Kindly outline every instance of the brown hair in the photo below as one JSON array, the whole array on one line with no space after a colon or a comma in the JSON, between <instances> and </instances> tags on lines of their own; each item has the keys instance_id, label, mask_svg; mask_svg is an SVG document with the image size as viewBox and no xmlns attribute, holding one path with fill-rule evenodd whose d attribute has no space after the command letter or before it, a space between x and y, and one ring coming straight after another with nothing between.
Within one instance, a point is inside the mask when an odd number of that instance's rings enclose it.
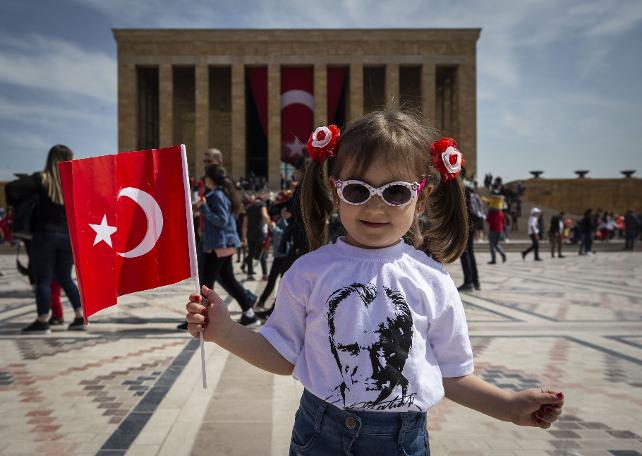
<instances>
[{"instance_id":1,"label":"brown hair","mask_svg":"<svg viewBox=\"0 0 642 456\"><path fill-rule=\"evenodd\" d=\"M205 175L211 179L216 185L220 187L230 200L232 205L232 211L235 215L241 210L242 206L241 198L237 191L233 181L228 177L225 168L216 164L206 166L205 171Z\"/></svg>"},{"instance_id":2,"label":"brown hair","mask_svg":"<svg viewBox=\"0 0 642 456\"><path fill-rule=\"evenodd\" d=\"M387 110L371 112L348 126L341 135L336 150L336 156L322 164L312 161L307 166L301 189L301 208L310 250L314 250L327 242L327 221L333 209L331 190L328 183L328 174L337 178L347 165L351 177L362 176L373 163L379 162L387 166L415 171L418 176L427 178L426 185L431 185L433 189L426 203L427 230L421 232L417 216L403 240L425 252L439 262L449 263L458 259L466 246L468 231L468 218L463 186L460 178L442 182L439 172L433 166L429 152L430 144L438 138L438 132L433 128L416 112Z\"/></svg>"},{"instance_id":3,"label":"brown hair","mask_svg":"<svg viewBox=\"0 0 642 456\"><path fill-rule=\"evenodd\" d=\"M73 153L69 147L61 144L56 144L49 150L46 161L45 167L41 175L41 181L50 199L55 203L61 205L63 204L63 196L58 164L61 162L71 160L73 159Z\"/></svg>"}]
</instances>

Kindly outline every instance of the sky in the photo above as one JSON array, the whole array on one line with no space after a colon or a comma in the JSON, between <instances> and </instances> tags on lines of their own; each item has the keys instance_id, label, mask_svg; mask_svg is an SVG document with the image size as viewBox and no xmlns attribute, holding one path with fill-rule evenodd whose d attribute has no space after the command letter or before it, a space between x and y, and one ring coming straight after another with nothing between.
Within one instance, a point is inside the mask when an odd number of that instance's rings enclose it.
<instances>
[{"instance_id":1,"label":"sky","mask_svg":"<svg viewBox=\"0 0 642 456\"><path fill-rule=\"evenodd\" d=\"M642 0L467 0L341 1L155 0L1 0L0 5L0 144L0 180L12 180L14 172L31 172L43 169L47 151L56 142L70 146L77 159L117 152L117 104L116 47L111 28L482 28L477 47L477 135L478 177L488 172L507 181L529 177L528 170L544 170L544 178L575 177L573 170L590 169L589 177L620 177L620 170L633 169L642 177Z\"/></svg>"}]
</instances>

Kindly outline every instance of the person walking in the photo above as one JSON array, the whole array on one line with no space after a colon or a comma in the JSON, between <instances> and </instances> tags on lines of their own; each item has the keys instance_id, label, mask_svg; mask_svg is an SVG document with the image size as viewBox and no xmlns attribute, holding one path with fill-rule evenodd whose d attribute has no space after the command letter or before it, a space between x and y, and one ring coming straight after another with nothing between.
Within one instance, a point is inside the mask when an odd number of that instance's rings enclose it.
<instances>
[{"instance_id":1,"label":"person walking","mask_svg":"<svg viewBox=\"0 0 642 456\"><path fill-rule=\"evenodd\" d=\"M479 214L483 215L482 208L482 201L470 186L466 185L464 188L467 213L468 213L469 227L468 236L465 249L460 258L462 266L464 278L464 283L458 287L458 291L463 292L472 291L474 287L474 290L481 290L474 251L474 244L475 232L481 221L483 227L483 219ZM479 206L479 212L475 211L473 206ZM465 169L462 168L462 175L465 175Z\"/></svg>"},{"instance_id":2,"label":"person walking","mask_svg":"<svg viewBox=\"0 0 642 456\"><path fill-rule=\"evenodd\" d=\"M253 264L254 260L259 260L263 276L263 280L267 280L267 261L266 256L263 252L264 246L264 242L267 236L267 226L271 221L265 203L252 195L249 206L246 208L248 253L247 258L247 280L254 280L254 268Z\"/></svg>"},{"instance_id":3,"label":"person walking","mask_svg":"<svg viewBox=\"0 0 642 456\"><path fill-rule=\"evenodd\" d=\"M534 253L534 261L542 261L539 255L539 237L540 233L539 226L539 216L541 212L537 207L532 208L528 222L528 234L532 242L530 247L520 253L524 261L526 257L532 250Z\"/></svg>"},{"instance_id":4,"label":"person walking","mask_svg":"<svg viewBox=\"0 0 642 456\"><path fill-rule=\"evenodd\" d=\"M489 231L488 237L491 256L491 261L487 264L496 264L496 252L498 252L502 258L502 262L506 262L506 255L500 244L500 239L504 230L504 226L505 222L503 208L503 197L500 195L491 196L491 204L487 216Z\"/></svg>"},{"instance_id":5,"label":"person walking","mask_svg":"<svg viewBox=\"0 0 642 456\"><path fill-rule=\"evenodd\" d=\"M593 240L594 232L597 226L597 217L593 217L592 209L588 209L584 214L584 215L580 222L580 231L581 235L582 243L580 250L580 254L587 255L592 255L592 244Z\"/></svg>"},{"instance_id":6,"label":"person walking","mask_svg":"<svg viewBox=\"0 0 642 456\"><path fill-rule=\"evenodd\" d=\"M555 249L558 253L558 258L563 258L562 251L562 244L564 228L564 216L565 214L562 210L560 213L551 217L549 229L549 240L551 247L551 257L555 259Z\"/></svg>"},{"instance_id":7,"label":"person walking","mask_svg":"<svg viewBox=\"0 0 642 456\"><path fill-rule=\"evenodd\" d=\"M271 238L273 249L273 260L266 285L255 306L259 317L265 319L269 317L274 309L274 304L267 310L264 305L274 289L275 284L278 277L282 277L292 264L295 259L292 253L291 243L287 242L283 242L283 234L290 223L292 216L288 206L286 204L281 210L280 219L275 223L271 223L270 227L272 234Z\"/></svg>"},{"instance_id":8,"label":"person walking","mask_svg":"<svg viewBox=\"0 0 642 456\"><path fill-rule=\"evenodd\" d=\"M33 236L30 247L30 264L33 269L36 289L37 320L21 330L23 334L50 332L49 320L51 308L51 285L55 276L74 309L75 317L68 327L69 330L84 330L85 326L78 287L72 279L71 274L73 258L58 167L59 162L73 159L73 152L66 145L57 144L49 150L44 171L33 175L30 191L38 194L38 202L33 210L32 229Z\"/></svg>"},{"instance_id":9,"label":"person walking","mask_svg":"<svg viewBox=\"0 0 642 456\"><path fill-rule=\"evenodd\" d=\"M630 251L634 251L634 242L638 235L640 228L639 221L635 215L633 210L628 210L625 214L624 220L625 230L625 245L624 250Z\"/></svg>"},{"instance_id":10,"label":"person walking","mask_svg":"<svg viewBox=\"0 0 642 456\"><path fill-rule=\"evenodd\" d=\"M237 231L234 213L240 211L240 199L232 182L228 179L224 168L216 165L210 165L205 170L205 185L207 192L204 197L195 203L205 221L202 243L203 253L203 274L201 278L201 283L209 288L213 288L214 282L218 279L240 305L243 313L239 323L244 326L255 326L260 323L253 310L254 300L250 298L234 276L232 260L236 250L240 245L240 241Z\"/></svg>"}]
</instances>

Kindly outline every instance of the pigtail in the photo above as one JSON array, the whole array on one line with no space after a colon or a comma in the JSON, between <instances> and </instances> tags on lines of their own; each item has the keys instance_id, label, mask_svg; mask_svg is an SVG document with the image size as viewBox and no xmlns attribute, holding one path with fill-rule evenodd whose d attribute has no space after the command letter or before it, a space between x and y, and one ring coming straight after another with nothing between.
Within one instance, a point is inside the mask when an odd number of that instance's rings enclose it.
<instances>
[{"instance_id":1,"label":"pigtail","mask_svg":"<svg viewBox=\"0 0 642 456\"><path fill-rule=\"evenodd\" d=\"M428 197L426 204L425 214L428 221L426 230L423 234L423 240L420 249L436 260L443 263L450 263L456 261L465 250L469 233L468 218L464 188L460 177L447 180L441 180Z\"/></svg>"},{"instance_id":2,"label":"pigtail","mask_svg":"<svg viewBox=\"0 0 642 456\"><path fill-rule=\"evenodd\" d=\"M316 161L310 161L307 165L301 186L301 193L300 200L301 212L310 251L315 250L326 243L328 238L327 221L333 209L331 196L331 192L328 186L328 176L325 163L320 163Z\"/></svg>"}]
</instances>

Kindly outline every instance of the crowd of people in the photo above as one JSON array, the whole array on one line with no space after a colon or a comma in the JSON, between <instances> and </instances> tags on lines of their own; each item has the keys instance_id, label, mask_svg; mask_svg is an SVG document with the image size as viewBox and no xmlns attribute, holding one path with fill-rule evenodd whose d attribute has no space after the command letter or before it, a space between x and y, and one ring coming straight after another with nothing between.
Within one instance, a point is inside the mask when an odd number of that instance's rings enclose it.
<instances>
[{"instance_id":1,"label":"crowd of people","mask_svg":"<svg viewBox=\"0 0 642 456\"><path fill-rule=\"evenodd\" d=\"M225 170L222 153L217 149L208 149L201 154L204 174L200 179L192 178L193 204L200 282L212 288L216 282L238 302L243 312L239 321L244 325L255 326L268 318L273 310L272 296L277 282L297 258L307 251L302 221L291 206L298 203L302 170L297 170L287 179L282 175L281 191L275 194L267 191L265 178L253 174L234 180ZM487 237L490 256L488 264L508 261L502 243L510 241L511 232L517 231L522 211L522 198L526 190L524 183L519 181L514 190L505 187L501 177L488 174L484 178L485 194L478 194L476 182L464 180L470 231L469 239L460 260L465 277L459 291L481 290L474 253L474 242ZM541 261L540 241L549 240L551 258L564 258L563 246L576 244L579 255L593 255L593 240L607 241L617 238L625 238L624 249L633 251L635 240L642 237L642 214L635 214L631 209L621 216L612 212L587 210L582 218L574 220L562 212L552 215L547 227L542 212L534 207L529 214L526 230L532 244L520 253L524 259L533 252L534 261ZM3 242L24 242L31 260L24 270L37 293L38 317L24 332L65 324L60 294L64 284L70 294L76 315L69 329L83 329L82 315L69 280L71 269L70 249L42 259L42 249L33 257L34 248L30 239L12 237L12 211L0 211L0 227ZM63 228L64 210L52 203L48 216L57 217L56 222L40 221L33 230L45 230L45 236L59 236ZM266 284L258 297L237 279L233 269L234 256L247 281L260 280ZM329 240L333 242L346 232L335 210L330 216L328 224ZM46 171L24 181L31 182L29 191L38 191L38 181ZM61 271L62 283L53 272L64 265L65 271ZM422 215L418 221L424 229L428 226L426 218ZM41 233L34 236L38 247L43 237ZM177 326L185 330L188 325L184 322ZM36 265L43 260L47 268ZM59 177L53 175L48 185ZM47 160L49 167L55 157Z\"/></svg>"},{"instance_id":2,"label":"crowd of people","mask_svg":"<svg viewBox=\"0 0 642 456\"><path fill-rule=\"evenodd\" d=\"M571 218L563 211L552 214L547 226L542 211L534 206L530 212L527 224L527 234L532 244L520 252L523 260L532 252L534 261L542 261L540 254L540 241L548 240L551 258L564 258L562 246L569 245L577 246L579 255L594 255L593 240L607 242L616 238L624 239L623 251L633 251L636 239L642 240L642 212L637 214L631 209L622 215L600 209L595 212L591 209L587 209L582 217ZM510 242L510 233L517 231L522 209L522 198L526 190L524 183L518 182L514 190L504 187L501 177L485 174L483 183L486 190L485 195L478 195L476 182L464 180L466 187L466 198L470 222L470 230L469 243L461 258L464 280L458 290L463 291L480 290L480 286L474 253L474 241L487 237L491 257L487 264L496 264L498 255L504 263L507 258L501 242Z\"/></svg>"}]
</instances>

